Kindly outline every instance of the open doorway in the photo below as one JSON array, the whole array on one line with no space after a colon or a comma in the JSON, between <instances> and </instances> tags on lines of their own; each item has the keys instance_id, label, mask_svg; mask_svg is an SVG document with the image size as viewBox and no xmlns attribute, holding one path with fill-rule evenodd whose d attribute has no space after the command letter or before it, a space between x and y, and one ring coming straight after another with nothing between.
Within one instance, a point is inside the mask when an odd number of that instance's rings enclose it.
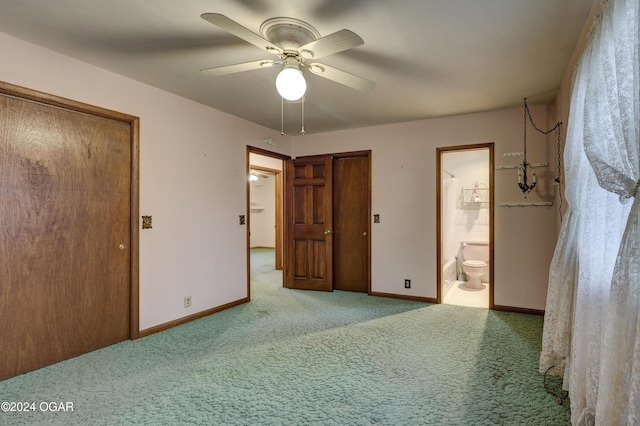
<instances>
[{"instance_id":1,"label":"open doorway","mask_svg":"<svg viewBox=\"0 0 640 426\"><path fill-rule=\"evenodd\" d=\"M493 231L494 215L494 143L437 148L437 225L438 245L437 250L438 272L437 301L441 303L493 309L494 286Z\"/></svg>"},{"instance_id":2,"label":"open doorway","mask_svg":"<svg viewBox=\"0 0 640 426\"><path fill-rule=\"evenodd\" d=\"M284 265L283 186L284 161L289 157L252 147L247 147L247 253L248 293L251 298L251 283L258 283L263 279L277 280L282 284L282 270Z\"/></svg>"}]
</instances>

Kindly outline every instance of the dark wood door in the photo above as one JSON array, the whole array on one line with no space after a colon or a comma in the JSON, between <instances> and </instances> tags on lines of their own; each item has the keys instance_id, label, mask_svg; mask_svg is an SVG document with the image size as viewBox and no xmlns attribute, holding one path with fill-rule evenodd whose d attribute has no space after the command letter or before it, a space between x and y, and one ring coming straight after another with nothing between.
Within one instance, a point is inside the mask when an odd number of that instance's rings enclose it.
<instances>
[{"instance_id":1,"label":"dark wood door","mask_svg":"<svg viewBox=\"0 0 640 426\"><path fill-rule=\"evenodd\" d=\"M370 186L369 155L360 156L333 157L333 208L334 232L333 236L334 250L334 289L359 292L368 292L370 284L369 273L370 254L369 246L370 206Z\"/></svg>"},{"instance_id":2,"label":"dark wood door","mask_svg":"<svg viewBox=\"0 0 640 426\"><path fill-rule=\"evenodd\" d=\"M286 184L288 206L287 210L288 242L285 286L290 288L329 291L333 291L332 274L333 262L332 247L332 165L331 156L312 156L287 161Z\"/></svg>"},{"instance_id":3,"label":"dark wood door","mask_svg":"<svg viewBox=\"0 0 640 426\"><path fill-rule=\"evenodd\" d=\"M127 339L130 335L131 251L131 124L76 112L57 107L0 95L0 281L0 379L10 377Z\"/></svg>"}]
</instances>

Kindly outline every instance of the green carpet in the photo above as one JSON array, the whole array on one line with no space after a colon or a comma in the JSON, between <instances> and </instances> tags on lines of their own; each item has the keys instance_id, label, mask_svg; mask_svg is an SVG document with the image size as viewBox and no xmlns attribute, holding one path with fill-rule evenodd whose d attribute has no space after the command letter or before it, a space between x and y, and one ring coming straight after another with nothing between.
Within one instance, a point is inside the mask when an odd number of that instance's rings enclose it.
<instances>
[{"instance_id":1,"label":"green carpet","mask_svg":"<svg viewBox=\"0 0 640 426\"><path fill-rule=\"evenodd\" d=\"M559 406L544 389L542 376L537 373L542 327L542 317L447 305L433 305L346 292L325 293L282 289L281 273L272 270L252 275L252 302L134 341L128 341L0 382L0 401L35 402L34 412L0 412L0 425L112 425L119 424L174 425L191 424L214 425L569 425L569 403ZM41 411L41 402L73 402L73 412Z\"/></svg>"}]
</instances>

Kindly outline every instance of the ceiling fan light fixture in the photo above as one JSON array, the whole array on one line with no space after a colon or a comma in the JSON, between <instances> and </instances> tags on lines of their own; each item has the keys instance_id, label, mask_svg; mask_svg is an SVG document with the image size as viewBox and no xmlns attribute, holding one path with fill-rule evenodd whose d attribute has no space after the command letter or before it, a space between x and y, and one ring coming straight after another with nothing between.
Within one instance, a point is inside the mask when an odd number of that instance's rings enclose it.
<instances>
[{"instance_id":1,"label":"ceiling fan light fixture","mask_svg":"<svg viewBox=\"0 0 640 426\"><path fill-rule=\"evenodd\" d=\"M296 101L302 98L306 91L306 82L302 73L299 69L297 63L287 63L282 71L278 75L276 79L276 88L281 97L290 101Z\"/></svg>"}]
</instances>

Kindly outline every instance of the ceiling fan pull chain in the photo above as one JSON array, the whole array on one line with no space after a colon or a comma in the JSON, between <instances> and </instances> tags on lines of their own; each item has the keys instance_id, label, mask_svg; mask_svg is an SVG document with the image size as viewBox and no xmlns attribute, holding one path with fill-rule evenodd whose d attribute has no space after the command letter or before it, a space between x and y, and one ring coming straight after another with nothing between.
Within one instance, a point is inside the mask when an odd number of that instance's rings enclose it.
<instances>
[{"instance_id":1,"label":"ceiling fan pull chain","mask_svg":"<svg viewBox=\"0 0 640 426\"><path fill-rule=\"evenodd\" d=\"M304 104L305 100L303 96L301 104L302 106L302 125L301 134L303 135L305 134L304 121Z\"/></svg>"},{"instance_id":2,"label":"ceiling fan pull chain","mask_svg":"<svg viewBox=\"0 0 640 426\"><path fill-rule=\"evenodd\" d=\"M284 134L283 113L284 115L283 110L284 98L281 97L281 136L285 135Z\"/></svg>"}]
</instances>

